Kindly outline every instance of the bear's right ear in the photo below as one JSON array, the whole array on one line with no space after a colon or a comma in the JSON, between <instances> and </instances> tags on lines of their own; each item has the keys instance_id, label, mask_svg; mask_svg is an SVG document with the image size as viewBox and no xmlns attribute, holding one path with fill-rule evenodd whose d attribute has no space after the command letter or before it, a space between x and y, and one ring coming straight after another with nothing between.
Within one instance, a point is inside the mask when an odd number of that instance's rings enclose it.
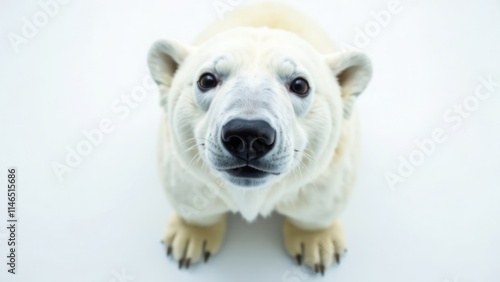
<instances>
[{"instance_id":1,"label":"bear's right ear","mask_svg":"<svg viewBox=\"0 0 500 282\"><path fill-rule=\"evenodd\" d=\"M165 87L169 89L173 77L179 66L189 54L192 50L192 48L179 42L172 40L160 40L155 42L149 50L148 59L148 65L154 81L161 87Z\"/></svg>"}]
</instances>

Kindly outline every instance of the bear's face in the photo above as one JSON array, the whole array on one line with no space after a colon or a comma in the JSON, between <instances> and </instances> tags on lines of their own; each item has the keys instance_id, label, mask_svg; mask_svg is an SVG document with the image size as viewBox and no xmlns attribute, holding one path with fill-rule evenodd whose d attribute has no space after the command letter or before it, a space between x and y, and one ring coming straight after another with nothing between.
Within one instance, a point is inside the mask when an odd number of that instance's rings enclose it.
<instances>
[{"instance_id":1,"label":"bear's face","mask_svg":"<svg viewBox=\"0 0 500 282\"><path fill-rule=\"evenodd\" d=\"M295 35L287 32L269 29L237 28L220 34L198 47L185 46L173 41L162 41L155 44L150 53L149 64L155 80L161 85L167 110L173 147L181 161L189 168L196 167L203 171L203 167L230 186L243 187L258 187L269 186L292 175L310 175L312 169L315 173L331 159L339 137L343 120L349 116L354 98L359 95L368 82L371 72L368 60L360 53L350 53L327 55L320 54L307 43Z\"/></svg>"}]
</instances>

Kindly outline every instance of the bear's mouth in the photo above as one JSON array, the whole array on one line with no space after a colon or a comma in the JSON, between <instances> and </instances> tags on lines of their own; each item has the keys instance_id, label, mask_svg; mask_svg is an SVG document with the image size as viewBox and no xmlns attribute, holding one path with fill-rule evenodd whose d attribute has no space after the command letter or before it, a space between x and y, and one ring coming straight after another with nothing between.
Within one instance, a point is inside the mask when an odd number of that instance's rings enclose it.
<instances>
[{"instance_id":1,"label":"bear's mouth","mask_svg":"<svg viewBox=\"0 0 500 282\"><path fill-rule=\"evenodd\" d=\"M265 171L246 165L247 166L245 166L229 169L224 170L225 172L234 177L249 178L262 178L267 176L271 174L278 175L280 174L278 173L273 173Z\"/></svg>"}]
</instances>

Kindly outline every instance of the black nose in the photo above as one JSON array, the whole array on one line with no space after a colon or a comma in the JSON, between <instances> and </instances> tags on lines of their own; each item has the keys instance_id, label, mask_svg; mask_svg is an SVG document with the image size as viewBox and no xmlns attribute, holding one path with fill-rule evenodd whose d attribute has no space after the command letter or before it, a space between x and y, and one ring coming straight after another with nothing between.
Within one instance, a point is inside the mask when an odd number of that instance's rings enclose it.
<instances>
[{"instance_id":1,"label":"black nose","mask_svg":"<svg viewBox=\"0 0 500 282\"><path fill-rule=\"evenodd\" d=\"M276 131L270 126L270 124L262 120L252 120L234 119L226 123L222 128L222 142L224 146L233 156L241 158L245 160L250 160L260 158L270 151L274 147Z\"/></svg>"}]
</instances>

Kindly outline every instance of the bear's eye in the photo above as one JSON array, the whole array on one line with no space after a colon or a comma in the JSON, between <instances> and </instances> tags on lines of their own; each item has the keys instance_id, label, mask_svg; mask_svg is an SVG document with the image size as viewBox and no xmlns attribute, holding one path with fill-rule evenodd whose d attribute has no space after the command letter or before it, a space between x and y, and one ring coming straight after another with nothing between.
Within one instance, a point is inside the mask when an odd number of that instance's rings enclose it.
<instances>
[{"instance_id":1,"label":"bear's eye","mask_svg":"<svg viewBox=\"0 0 500 282\"><path fill-rule=\"evenodd\" d=\"M213 74L209 73L202 74L198 82L198 85L201 90L208 90L216 87L218 83L217 79L216 78Z\"/></svg>"},{"instance_id":2,"label":"bear's eye","mask_svg":"<svg viewBox=\"0 0 500 282\"><path fill-rule=\"evenodd\" d=\"M305 79L301 78L295 78L297 79L293 80L289 87L291 91L299 95L303 96L309 93L309 85L307 81Z\"/></svg>"}]
</instances>

